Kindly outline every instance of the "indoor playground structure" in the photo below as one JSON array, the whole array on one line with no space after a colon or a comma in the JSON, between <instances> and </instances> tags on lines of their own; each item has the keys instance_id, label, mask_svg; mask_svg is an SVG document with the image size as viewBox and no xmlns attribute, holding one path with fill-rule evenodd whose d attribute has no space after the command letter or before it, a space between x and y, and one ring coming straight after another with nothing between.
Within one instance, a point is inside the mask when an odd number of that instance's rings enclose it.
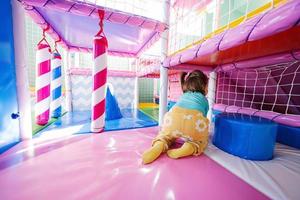
<instances>
[{"instance_id":1,"label":"indoor playground structure","mask_svg":"<svg viewBox=\"0 0 300 200\"><path fill-rule=\"evenodd\" d=\"M2 0L0 4L1 29L0 38L0 200L19 199L201 199L257 199L300 200L299 184L300 180L300 0L132 0ZM160 130L164 114L174 106L182 94L180 72L190 72L197 69L203 71L209 78L207 99L209 103L208 117L210 137L208 147L202 155L176 159L172 159L164 155L149 165L144 165L140 157ZM180 146L183 141L178 141L174 147Z\"/></svg>"}]
</instances>

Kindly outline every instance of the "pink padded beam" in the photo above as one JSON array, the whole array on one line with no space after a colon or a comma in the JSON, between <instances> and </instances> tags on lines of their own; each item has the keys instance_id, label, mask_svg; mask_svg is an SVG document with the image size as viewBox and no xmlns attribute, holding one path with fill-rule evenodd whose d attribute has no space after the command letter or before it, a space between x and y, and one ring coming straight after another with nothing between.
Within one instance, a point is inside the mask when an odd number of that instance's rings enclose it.
<instances>
[{"instance_id":1,"label":"pink padded beam","mask_svg":"<svg viewBox=\"0 0 300 200\"><path fill-rule=\"evenodd\" d=\"M108 70L107 72L107 76L116 77L136 77L136 73L131 71L127 71L113 70ZM71 68L69 71L71 75L92 75L92 70L88 68Z\"/></svg>"},{"instance_id":2,"label":"pink padded beam","mask_svg":"<svg viewBox=\"0 0 300 200\"><path fill-rule=\"evenodd\" d=\"M96 35L94 39L94 50L93 54L94 58L94 64L92 76L93 76L93 85L92 100L92 104L91 131L97 133L98 133L103 131L105 123L105 96L106 92L105 92L107 77L107 48L108 46L106 37L101 35Z\"/></svg>"},{"instance_id":3,"label":"pink padded beam","mask_svg":"<svg viewBox=\"0 0 300 200\"><path fill-rule=\"evenodd\" d=\"M269 119L278 123L294 127L300 127L300 116L298 115L287 114L283 114L271 111L260 110L249 108L243 108L236 106L229 106L222 104L215 104L213 108L215 110L223 112L234 113L246 114L252 116L258 116L264 118Z\"/></svg>"},{"instance_id":4,"label":"pink padded beam","mask_svg":"<svg viewBox=\"0 0 300 200\"><path fill-rule=\"evenodd\" d=\"M221 33L210 38L203 42L204 43L197 44L191 48L170 56L165 59L163 63L164 67L173 67L180 68L180 64L195 62L197 62L197 58L211 55L216 56L215 54L222 52L234 47L237 47L250 41L255 41L274 35L278 33L283 32L292 28L300 25L300 11L300 1L296 0L290 0L288 3L266 12L244 22L238 26ZM268 62L269 58L265 57L260 60L261 61ZM210 58L210 62L213 62L218 58L212 57ZM259 61L253 64L259 65ZM274 55L273 58L274 59L276 55ZM253 58L254 60L257 58ZM277 58L280 60L281 58Z\"/></svg>"},{"instance_id":5,"label":"pink padded beam","mask_svg":"<svg viewBox=\"0 0 300 200\"><path fill-rule=\"evenodd\" d=\"M45 125L48 123L50 115L50 98L51 66L51 52L49 44L44 42L40 42L37 46L36 59L36 85L35 89L36 91L36 95L35 114L36 124L41 125Z\"/></svg>"}]
</instances>

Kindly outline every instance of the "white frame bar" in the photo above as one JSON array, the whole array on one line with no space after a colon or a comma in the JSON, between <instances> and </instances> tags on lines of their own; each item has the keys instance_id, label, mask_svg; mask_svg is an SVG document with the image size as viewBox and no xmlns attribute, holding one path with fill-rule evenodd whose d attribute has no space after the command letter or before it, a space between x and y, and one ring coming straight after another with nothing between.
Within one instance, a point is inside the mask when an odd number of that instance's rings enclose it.
<instances>
[{"instance_id":1,"label":"white frame bar","mask_svg":"<svg viewBox=\"0 0 300 200\"><path fill-rule=\"evenodd\" d=\"M159 105L159 126L163 125L162 124L164 115L167 111L167 107L168 87L168 69L166 68L161 64L160 69L160 86ZM163 61L167 56L168 48L168 41L169 31L168 29L162 34L162 38L161 36L162 41L161 50L162 56L161 60ZM165 16L164 17L164 21L167 25L168 26L169 25L170 11L170 1L168 0L166 0L164 4L164 12Z\"/></svg>"},{"instance_id":2,"label":"white frame bar","mask_svg":"<svg viewBox=\"0 0 300 200\"><path fill-rule=\"evenodd\" d=\"M26 40L23 38L26 36L25 27L25 13L23 8L20 2L16 1L11 1L12 4L13 22L14 45L16 78L17 93L19 116L19 131L21 140L25 140L32 139L31 105L31 101L29 87L28 68L26 64Z\"/></svg>"}]
</instances>

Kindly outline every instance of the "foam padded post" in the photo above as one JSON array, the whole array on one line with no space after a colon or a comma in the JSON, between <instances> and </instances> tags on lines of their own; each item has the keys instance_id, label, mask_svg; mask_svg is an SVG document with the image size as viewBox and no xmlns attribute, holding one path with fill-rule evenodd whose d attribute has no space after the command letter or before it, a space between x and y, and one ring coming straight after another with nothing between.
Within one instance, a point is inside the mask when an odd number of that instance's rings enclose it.
<instances>
[{"instance_id":1,"label":"foam padded post","mask_svg":"<svg viewBox=\"0 0 300 200\"><path fill-rule=\"evenodd\" d=\"M24 8L20 2L16 1L11 1L13 13L13 24L14 42L15 62L16 76L18 99L18 106L20 117L19 122L20 120L20 138L23 140L31 139L32 137L31 108L30 96L29 85L28 70L28 66L26 60L26 42L24 42L24 35L26 35L25 22L25 12Z\"/></svg>"},{"instance_id":2,"label":"foam padded post","mask_svg":"<svg viewBox=\"0 0 300 200\"><path fill-rule=\"evenodd\" d=\"M92 105L91 129L91 132L99 133L100 132L104 129L105 121L105 91L107 79L107 41L105 37L100 35L101 36L95 36L94 41L93 52L94 56L93 79Z\"/></svg>"},{"instance_id":3,"label":"foam padded post","mask_svg":"<svg viewBox=\"0 0 300 200\"><path fill-rule=\"evenodd\" d=\"M51 67L52 74L51 89L51 93L52 95L50 107L52 117L57 118L61 116L62 112L61 102L62 88L61 66L61 55L58 53L54 53L52 54Z\"/></svg>"},{"instance_id":4,"label":"foam padded post","mask_svg":"<svg viewBox=\"0 0 300 200\"><path fill-rule=\"evenodd\" d=\"M134 99L134 108L137 109L139 108L139 84L138 77L135 77L134 82L135 80L135 84Z\"/></svg>"},{"instance_id":5,"label":"foam padded post","mask_svg":"<svg viewBox=\"0 0 300 200\"><path fill-rule=\"evenodd\" d=\"M160 69L160 90L159 107L159 126L161 126L163 122L163 118L168 109L167 108L167 103L168 85L168 69L161 66Z\"/></svg>"},{"instance_id":6,"label":"foam padded post","mask_svg":"<svg viewBox=\"0 0 300 200\"><path fill-rule=\"evenodd\" d=\"M163 121L164 116L167 111L168 91L168 69L166 68L161 64L160 69L160 85L159 104L159 126L161 126ZM167 57L168 47L168 38L169 32L167 28L162 34L161 39L162 37L161 48L161 53L162 55L161 60L163 64L163 60ZM169 25L170 13L170 1L166 0L164 4L164 14L163 21L168 25Z\"/></svg>"},{"instance_id":7,"label":"foam padded post","mask_svg":"<svg viewBox=\"0 0 300 200\"><path fill-rule=\"evenodd\" d=\"M215 102L216 85L216 72L213 72L209 73L209 75L208 90L207 99L208 97L209 106L209 110L207 116L209 120L212 120L212 109Z\"/></svg>"},{"instance_id":8,"label":"foam padded post","mask_svg":"<svg viewBox=\"0 0 300 200\"><path fill-rule=\"evenodd\" d=\"M47 124L49 120L50 104L50 64L51 60L50 46L47 44L43 43L39 43L37 46L36 59L36 87L35 85L36 95L35 113L36 123L39 125L45 125Z\"/></svg>"},{"instance_id":9,"label":"foam padded post","mask_svg":"<svg viewBox=\"0 0 300 200\"><path fill-rule=\"evenodd\" d=\"M106 103L105 120L111 120L118 119L122 118L122 116L118 103L116 99L112 94L109 87L107 87L106 96Z\"/></svg>"},{"instance_id":10,"label":"foam padded post","mask_svg":"<svg viewBox=\"0 0 300 200\"><path fill-rule=\"evenodd\" d=\"M65 109L67 112L71 112L72 110L72 89L71 84L70 69L72 66L71 57L72 53L65 51L63 58L64 58L64 68L63 66L64 71L65 89Z\"/></svg>"}]
</instances>

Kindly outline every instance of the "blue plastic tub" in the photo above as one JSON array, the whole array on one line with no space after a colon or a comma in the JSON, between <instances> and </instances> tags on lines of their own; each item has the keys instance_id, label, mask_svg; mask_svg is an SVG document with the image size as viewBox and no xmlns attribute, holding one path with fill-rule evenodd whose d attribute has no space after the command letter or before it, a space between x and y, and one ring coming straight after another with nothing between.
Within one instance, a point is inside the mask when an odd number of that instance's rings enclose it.
<instances>
[{"instance_id":1,"label":"blue plastic tub","mask_svg":"<svg viewBox=\"0 0 300 200\"><path fill-rule=\"evenodd\" d=\"M269 160L273 158L273 153L276 139L277 129L278 125L270 120L258 117L241 114L226 113L222 113L215 116L215 123L213 139L213 144L224 151L233 155L238 156L245 159L254 160Z\"/></svg>"}]
</instances>

